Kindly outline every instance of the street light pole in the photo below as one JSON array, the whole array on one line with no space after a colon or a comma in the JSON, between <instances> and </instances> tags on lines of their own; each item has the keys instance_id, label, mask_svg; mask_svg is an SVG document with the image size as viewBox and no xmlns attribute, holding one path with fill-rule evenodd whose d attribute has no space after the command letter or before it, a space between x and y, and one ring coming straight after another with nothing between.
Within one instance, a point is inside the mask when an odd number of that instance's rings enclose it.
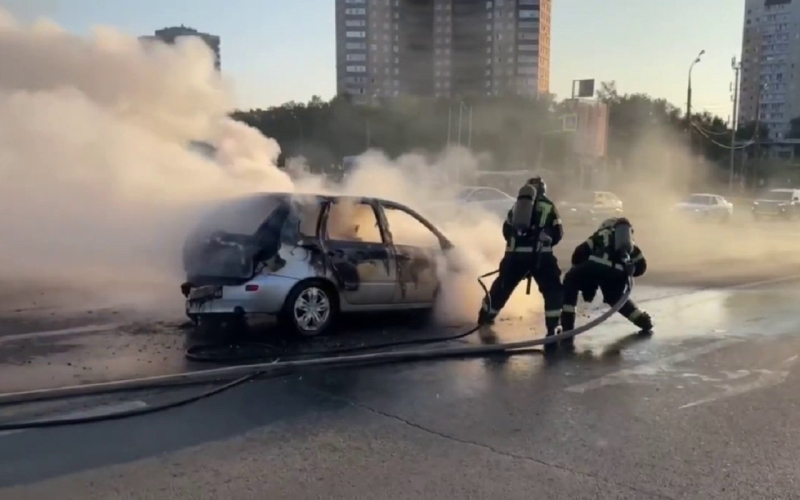
<instances>
[{"instance_id":1,"label":"street light pole","mask_svg":"<svg viewBox=\"0 0 800 500\"><path fill-rule=\"evenodd\" d=\"M448 108L448 115L447 136L447 147L449 147L451 142L451 129L452 109L452 105L450 104Z\"/></svg>"},{"instance_id":2,"label":"street light pole","mask_svg":"<svg viewBox=\"0 0 800 500\"><path fill-rule=\"evenodd\" d=\"M474 107L470 105L469 112L469 116L468 137L468 149L471 149L472 132L473 120L473 111Z\"/></svg>"},{"instance_id":3,"label":"street light pole","mask_svg":"<svg viewBox=\"0 0 800 500\"><path fill-rule=\"evenodd\" d=\"M461 133L462 129L463 113L463 105L464 107L463 101L459 101L459 113L458 140L458 145L461 146Z\"/></svg>"},{"instance_id":4,"label":"street light pole","mask_svg":"<svg viewBox=\"0 0 800 500\"><path fill-rule=\"evenodd\" d=\"M733 191L735 161L735 138L738 125L738 109L739 87L739 78L741 67L741 63L737 63L735 55L732 61L732 68L734 71L735 77L733 87L733 105L731 131L730 171L729 174L729 193Z\"/></svg>"},{"instance_id":5,"label":"street light pole","mask_svg":"<svg viewBox=\"0 0 800 500\"><path fill-rule=\"evenodd\" d=\"M694 66L701 61L701 57L705 54L705 50L701 50L690 66L689 71L688 77L687 98L687 111L686 115L687 125L691 135L691 114L692 92L692 71Z\"/></svg>"}]
</instances>

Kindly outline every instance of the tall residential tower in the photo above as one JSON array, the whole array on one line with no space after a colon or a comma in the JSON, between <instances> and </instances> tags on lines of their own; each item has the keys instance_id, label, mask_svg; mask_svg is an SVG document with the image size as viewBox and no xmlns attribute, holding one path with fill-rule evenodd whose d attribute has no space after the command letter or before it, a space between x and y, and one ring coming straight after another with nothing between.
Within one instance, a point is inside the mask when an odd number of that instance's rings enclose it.
<instances>
[{"instance_id":1,"label":"tall residential tower","mask_svg":"<svg viewBox=\"0 0 800 500\"><path fill-rule=\"evenodd\" d=\"M220 37L206 33L200 32L192 28L182 26L165 28L155 31L154 35L138 37L142 41L155 40L159 40L168 44L174 44L178 37L187 36L193 36L198 37L207 44L214 54L215 58L215 66L218 71L221 65L220 46Z\"/></svg>"},{"instance_id":2,"label":"tall residential tower","mask_svg":"<svg viewBox=\"0 0 800 500\"><path fill-rule=\"evenodd\" d=\"M790 129L790 121L800 115L800 27L800 0L746 0L741 61L742 68L739 113L739 123L743 124L758 120L768 126L770 139L780 140L785 138Z\"/></svg>"},{"instance_id":3,"label":"tall residential tower","mask_svg":"<svg viewBox=\"0 0 800 500\"><path fill-rule=\"evenodd\" d=\"M549 93L549 69L551 0L336 0L337 67L337 93L351 95L354 101L364 103L376 98L404 95L442 97L521 95L534 96Z\"/></svg>"}]
</instances>

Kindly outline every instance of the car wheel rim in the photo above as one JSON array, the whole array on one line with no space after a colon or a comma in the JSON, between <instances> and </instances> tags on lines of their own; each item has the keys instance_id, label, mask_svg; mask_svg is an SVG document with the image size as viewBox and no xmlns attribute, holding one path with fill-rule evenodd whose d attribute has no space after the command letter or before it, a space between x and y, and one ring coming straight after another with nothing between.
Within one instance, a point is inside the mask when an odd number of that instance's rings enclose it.
<instances>
[{"instance_id":1,"label":"car wheel rim","mask_svg":"<svg viewBox=\"0 0 800 500\"><path fill-rule=\"evenodd\" d=\"M319 330L327 322L331 312L330 301L325 291L316 287L309 287L302 292L297 298L294 305L294 319L297 326L303 331L309 333L313 333Z\"/></svg>"}]
</instances>

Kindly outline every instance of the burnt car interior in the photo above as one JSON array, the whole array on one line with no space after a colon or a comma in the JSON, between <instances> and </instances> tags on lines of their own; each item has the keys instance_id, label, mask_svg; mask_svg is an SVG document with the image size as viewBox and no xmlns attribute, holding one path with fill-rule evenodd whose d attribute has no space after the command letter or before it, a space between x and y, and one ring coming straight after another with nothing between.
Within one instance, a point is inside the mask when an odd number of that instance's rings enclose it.
<instances>
[{"instance_id":1,"label":"burnt car interior","mask_svg":"<svg viewBox=\"0 0 800 500\"><path fill-rule=\"evenodd\" d=\"M183 266L187 276L187 280L192 286L205 285L230 285L243 283L251 278L255 271L256 263L265 261L277 255L280 245L281 231L290 213L290 208L285 198L277 197L254 196L229 202L225 202L208 213L189 236L183 250Z\"/></svg>"}]
</instances>

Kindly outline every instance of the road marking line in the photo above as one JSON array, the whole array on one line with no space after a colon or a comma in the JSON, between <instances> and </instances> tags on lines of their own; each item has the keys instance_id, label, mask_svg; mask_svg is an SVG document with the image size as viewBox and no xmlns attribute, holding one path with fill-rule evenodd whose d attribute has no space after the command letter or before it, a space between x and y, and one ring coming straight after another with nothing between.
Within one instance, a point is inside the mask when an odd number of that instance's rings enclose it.
<instances>
[{"instance_id":1,"label":"road marking line","mask_svg":"<svg viewBox=\"0 0 800 500\"><path fill-rule=\"evenodd\" d=\"M149 405L143 401L130 401L116 404L100 406L84 410L78 410L30 420L27 422L37 422L46 421L54 419L98 417L144 408ZM26 430L15 430L0 432L0 437L26 432Z\"/></svg>"},{"instance_id":2,"label":"road marking line","mask_svg":"<svg viewBox=\"0 0 800 500\"><path fill-rule=\"evenodd\" d=\"M50 337L83 333L90 333L108 330L112 330L123 325L116 323L111 323L107 324L103 324L91 325L54 330L51 330L5 335L0 336L0 343L43 337Z\"/></svg>"},{"instance_id":3,"label":"road marking line","mask_svg":"<svg viewBox=\"0 0 800 500\"><path fill-rule=\"evenodd\" d=\"M757 380L737 386L725 385L722 386L723 391L719 393L679 407L678 409L684 409L743 394L755 390L773 386L780 384L788 377L789 371L785 370L778 371L760 370L761 374Z\"/></svg>"},{"instance_id":4,"label":"road marking line","mask_svg":"<svg viewBox=\"0 0 800 500\"><path fill-rule=\"evenodd\" d=\"M593 380L567 387L565 390L569 392L582 393L595 389L611 385L634 382L634 378L639 376L654 375L659 372L668 371L673 364L690 360L698 356L712 352L743 341L739 338L728 338L672 355L658 360L615 372Z\"/></svg>"}]
</instances>

